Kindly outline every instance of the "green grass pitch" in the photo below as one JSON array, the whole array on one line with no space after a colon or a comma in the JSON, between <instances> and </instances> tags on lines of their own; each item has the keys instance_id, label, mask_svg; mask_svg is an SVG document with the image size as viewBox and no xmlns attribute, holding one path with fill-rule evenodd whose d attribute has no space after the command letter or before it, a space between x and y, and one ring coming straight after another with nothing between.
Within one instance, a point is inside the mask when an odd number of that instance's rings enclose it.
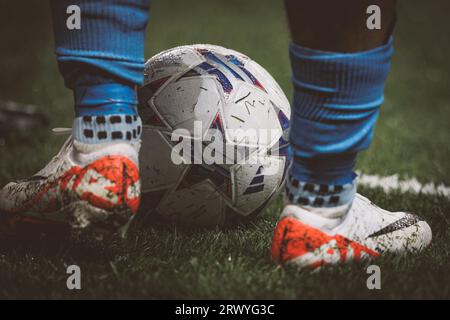
<instances>
[{"instance_id":1,"label":"green grass pitch","mask_svg":"<svg viewBox=\"0 0 450 320\"><path fill-rule=\"evenodd\" d=\"M434 235L432 246L421 255L403 258L384 257L376 262L381 268L381 290L368 290L366 286L366 264L329 268L314 274L276 267L269 258L269 248L281 201L276 202L249 228L225 231L189 232L154 226L140 227L123 242L115 241L111 244L91 243L80 239L60 240L50 237L37 237L28 240L0 234L0 298L222 298L226 299L249 298L299 299L318 298L450 298L450 198L436 195L418 195L396 192L386 194L380 189L360 188L360 192L381 206L391 210L404 210L420 213L430 222ZM363 172L385 176L398 173L402 177L416 177L419 181L450 184L450 51L448 15L450 4L447 0L417 1L399 2L399 18L396 30L395 54L392 71L386 89L386 96L371 149L360 156L357 168ZM281 1L261 0L220 0L212 1L154 0L147 37L146 57L176 45L198 43L212 43L242 51L267 68L290 97L292 92L287 47L289 38ZM17 2L3 1L0 6L2 48L0 52L0 99L34 104L50 115L52 126L70 126L73 114L71 93L64 87L54 59L51 24L47 2L32 0L18 6ZM52 136L49 129L10 135L0 147L0 186L11 180L29 176L42 167L59 148L65 138ZM66 290L66 266L78 264L82 271L82 290Z\"/></svg>"}]
</instances>

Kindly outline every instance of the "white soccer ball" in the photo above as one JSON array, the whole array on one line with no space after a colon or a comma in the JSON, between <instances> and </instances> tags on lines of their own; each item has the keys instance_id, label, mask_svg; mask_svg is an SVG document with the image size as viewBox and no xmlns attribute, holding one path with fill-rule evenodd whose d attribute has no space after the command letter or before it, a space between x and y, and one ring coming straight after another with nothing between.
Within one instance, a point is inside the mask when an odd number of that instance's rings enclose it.
<instances>
[{"instance_id":1,"label":"white soccer ball","mask_svg":"<svg viewBox=\"0 0 450 320\"><path fill-rule=\"evenodd\" d=\"M201 44L176 47L158 54L146 62L144 84L139 90L139 111L144 126L140 156L141 183L142 187L141 210L180 224L199 227L229 226L249 221L260 213L281 190L290 161L287 135L289 127L290 104L280 87L267 71L257 63L241 53L218 46ZM212 142L225 142L223 148L211 148ZM180 152L181 141L192 150ZM211 132L219 135L212 140Z\"/></svg>"}]
</instances>

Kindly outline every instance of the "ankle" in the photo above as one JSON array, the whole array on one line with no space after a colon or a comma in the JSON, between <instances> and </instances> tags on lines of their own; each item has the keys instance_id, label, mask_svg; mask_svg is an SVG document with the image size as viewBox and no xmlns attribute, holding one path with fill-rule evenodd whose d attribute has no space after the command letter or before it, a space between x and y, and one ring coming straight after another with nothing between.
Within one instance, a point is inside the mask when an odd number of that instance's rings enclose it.
<instances>
[{"instance_id":1,"label":"ankle","mask_svg":"<svg viewBox=\"0 0 450 320\"><path fill-rule=\"evenodd\" d=\"M97 74L91 71L87 71L84 73L78 74L72 84L72 88L74 93L76 117L73 126L73 133L74 139L85 144L114 143L123 141L132 143L139 141L142 129L142 125L136 109L137 101L137 94L135 84L125 82L120 79L100 73Z\"/></svg>"},{"instance_id":2,"label":"ankle","mask_svg":"<svg viewBox=\"0 0 450 320\"><path fill-rule=\"evenodd\" d=\"M313 209L319 212L329 208L350 207L356 194L356 179L349 183L341 184L318 184L299 180L291 174L290 174L286 182L286 197L288 203L306 208Z\"/></svg>"},{"instance_id":3,"label":"ankle","mask_svg":"<svg viewBox=\"0 0 450 320\"><path fill-rule=\"evenodd\" d=\"M122 142L135 143L139 142L142 131L142 125L140 117L136 115L116 114L109 115L85 116L75 118L72 130L73 137L76 141L87 144L113 143Z\"/></svg>"}]
</instances>

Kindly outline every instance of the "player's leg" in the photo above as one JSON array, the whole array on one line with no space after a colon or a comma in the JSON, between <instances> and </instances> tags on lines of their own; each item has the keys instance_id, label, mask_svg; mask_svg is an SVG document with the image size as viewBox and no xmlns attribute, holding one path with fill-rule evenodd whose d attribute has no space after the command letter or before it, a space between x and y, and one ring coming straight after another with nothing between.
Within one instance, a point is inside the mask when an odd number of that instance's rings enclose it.
<instances>
[{"instance_id":1,"label":"player's leg","mask_svg":"<svg viewBox=\"0 0 450 320\"><path fill-rule=\"evenodd\" d=\"M335 263L378 255L384 252L399 252L420 250L431 241L431 231L428 225L417 216L404 213L391 213L378 208L365 198L356 194L356 175L353 170L358 152L367 148L371 142L375 123L383 100L385 82L389 72L393 50L391 34L395 23L395 0L356 0L334 1L321 0L311 1L285 0L287 14L293 41L290 45L290 53L293 75L294 94L290 138L294 159L287 183L286 198L287 202L275 231L272 248L273 258L280 262L293 262L298 265L316 267L326 263ZM381 30L369 30L366 25L367 9L371 5L377 5L381 11Z\"/></svg>"},{"instance_id":2,"label":"player's leg","mask_svg":"<svg viewBox=\"0 0 450 320\"><path fill-rule=\"evenodd\" d=\"M144 37L149 11L149 0L118 0L113 3L90 0L52 0L51 5L54 27L56 54L60 71L67 87L73 90L75 103L75 116L71 135L59 153L45 168L29 179L7 184L0 193L0 210L17 220L24 216L29 220L70 222L72 226L81 228L89 226L114 230L126 224L138 209L140 192L138 161L138 153L140 145L141 123L136 110L137 101L136 88L143 80L144 52ZM80 29L69 29L67 23L69 7L79 6L81 20Z\"/></svg>"}]
</instances>

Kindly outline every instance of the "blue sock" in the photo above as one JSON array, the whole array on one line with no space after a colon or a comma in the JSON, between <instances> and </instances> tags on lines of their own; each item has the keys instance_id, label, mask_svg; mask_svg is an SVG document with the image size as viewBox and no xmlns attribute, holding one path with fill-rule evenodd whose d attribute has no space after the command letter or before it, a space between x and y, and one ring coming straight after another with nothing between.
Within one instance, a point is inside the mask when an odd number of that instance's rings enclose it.
<instances>
[{"instance_id":1,"label":"blue sock","mask_svg":"<svg viewBox=\"0 0 450 320\"><path fill-rule=\"evenodd\" d=\"M139 139L142 130L136 107L137 103L137 94L136 89L143 81L145 30L149 15L149 0L117 0L110 2L104 2L92 0L51 0L55 39L55 49L59 68L67 87L73 90L74 94L76 116L73 128L73 135L75 139L85 143L102 143L116 140L135 141ZM81 15L81 30L69 30L66 25L67 14L66 10L69 5L76 5L80 7Z\"/></svg>"},{"instance_id":2,"label":"blue sock","mask_svg":"<svg viewBox=\"0 0 450 320\"><path fill-rule=\"evenodd\" d=\"M336 53L304 48L292 43L290 47L290 55L293 73L294 95L290 140L294 158L287 187L294 200L316 206L339 205L352 199L355 192L354 182L356 175L353 171L357 154L369 146L372 139L374 126L384 97L384 85L390 69L390 62L393 51L392 38L386 44L371 50L354 53ZM329 200L331 196L337 194L336 190L348 190L338 198L333 197L331 203L321 200ZM317 197L324 199L316 201Z\"/></svg>"}]
</instances>

